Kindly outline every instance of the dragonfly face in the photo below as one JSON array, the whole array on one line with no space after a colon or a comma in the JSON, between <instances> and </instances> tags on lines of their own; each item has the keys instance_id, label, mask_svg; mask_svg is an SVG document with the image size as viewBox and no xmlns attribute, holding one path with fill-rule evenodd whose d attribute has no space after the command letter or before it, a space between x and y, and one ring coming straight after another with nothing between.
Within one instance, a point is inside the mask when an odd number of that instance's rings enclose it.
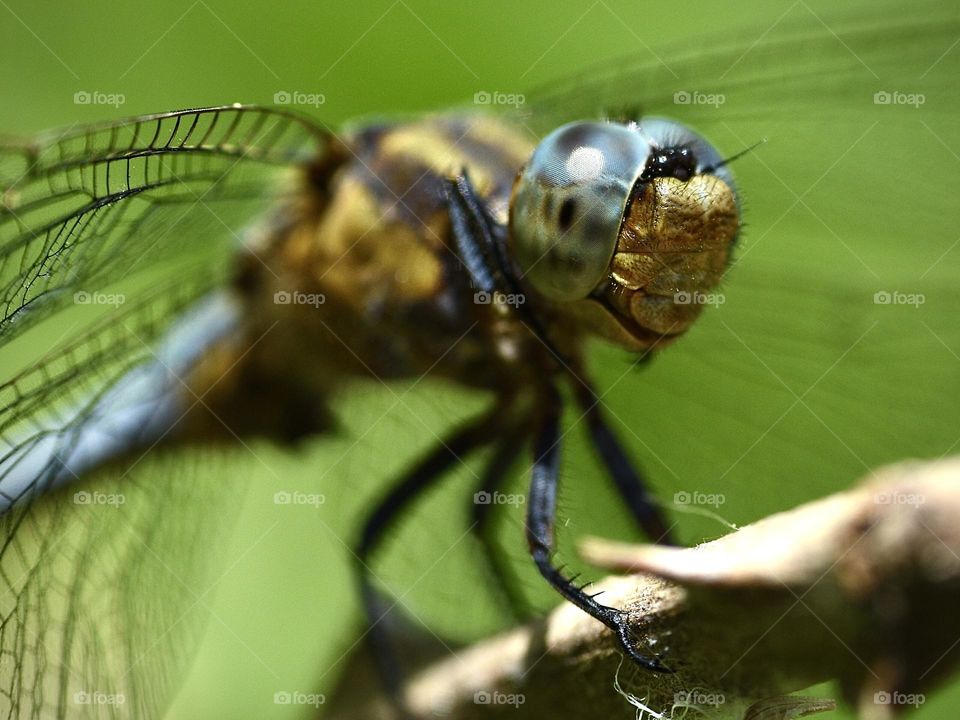
<instances>
[{"instance_id":1,"label":"dragonfly face","mask_svg":"<svg viewBox=\"0 0 960 720\"><path fill-rule=\"evenodd\" d=\"M627 126L611 123L580 122L569 124L548 135L539 145L518 179L511 202L510 241L522 274L539 293L561 303L577 303L576 313L594 332L632 349L646 348L681 334L693 322L702 304L682 300L715 288L728 264L739 224L738 204L730 175L714 147L681 124L665 120L647 120Z\"/></svg>"}]
</instances>

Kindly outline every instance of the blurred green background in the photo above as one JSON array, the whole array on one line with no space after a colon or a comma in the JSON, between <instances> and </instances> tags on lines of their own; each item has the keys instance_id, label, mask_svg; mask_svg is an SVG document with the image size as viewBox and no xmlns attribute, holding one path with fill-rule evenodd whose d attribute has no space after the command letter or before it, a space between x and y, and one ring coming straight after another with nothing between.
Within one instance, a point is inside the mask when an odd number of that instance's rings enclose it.
<instances>
[{"instance_id":1,"label":"blurred green background","mask_svg":"<svg viewBox=\"0 0 960 720\"><path fill-rule=\"evenodd\" d=\"M960 211L955 200L960 154L956 81L960 52L948 36L905 32L892 44L869 34L878 22L915 23L925 14L867 2L752 0L737 3L541 2L397 2L249 4L169 0L147 4L9 2L0 5L0 130L18 134L137 113L234 102L271 104L277 92L323 95L322 105L299 108L334 126L358 116L412 113L470 102L477 92L519 93L608 59L611 70L627 55L650 65L649 83L625 84L618 102L691 122L728 154L764 137L769 142L736 164L747 224L738 263L724 289L725 297L684 340L641 372L619 351L598 347L592 356L616 426L676 519L682 539L692 543L843 487L878 465L909 456L936 457L956 451L960 422L954 399L960 389L960 335L957 328ZM209 474L237 499L235 533L223 535L224 561L203 591L210 618L196 660L168 717L301 717L311 708L274 703L275 692L330 692L361 629L345 552L358 516L397 471L454 422L480 407L484 399L426 383L408 393L405 384L361 389L343 411L347 434L287 454L257 443L256 460L237 452L212 461ZM415 616L442 635L467 641L502 626L503 613L487 594L472 539L463 536L469 473L460 472L423 503L378 565L378 574ZM561 528L563 560L576 564L570 541L582 532L634 538L625 514L602 481L578 431L565 449ZM547 608L556 602L526 566L520 507L504 508L502 540L535 603ZM917 718L953 717L960 711L960 692L948 690L929 698ZM271 500L277 489L324 494L322 506L278 506ZM874 103L876 92L924 93L923 106ZM923 294L923 305L885 305L874 302L875 292ZM680 492L721 493L722 505L692 507L676 501ZM723 103L676 102L676 92L724 94ZM798 33L815 33L821 43L800 54L788 40ZM589 85L566 112L593 111ZM76 104L76 93L101 93L105 104ZM729 44L722 63L697 59ZM550 123L531 106L530 127ZM515 488L523 490L523 468L516 468Z\"/></svg>"}]
</instances>

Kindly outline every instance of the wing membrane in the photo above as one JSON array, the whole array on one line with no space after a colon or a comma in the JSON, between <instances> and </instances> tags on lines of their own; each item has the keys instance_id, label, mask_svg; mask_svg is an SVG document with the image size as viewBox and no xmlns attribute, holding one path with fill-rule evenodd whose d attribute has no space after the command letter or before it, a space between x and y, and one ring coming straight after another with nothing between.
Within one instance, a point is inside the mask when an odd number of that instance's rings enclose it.
<instances>
[{"instance_id":1,"label":"wing membrane","mask_svg":"<svg viewBox=\"0 0 960 720\"><path fill-rule=\"evenodd\" d=\"M0 701L12 717L158 717L197 641L204 621L196 598L203 593L206 570L219 556L214 538L223 536L240 496L236 484L227 492L217 487L216 464L203 460L204 473L195 472L197 451L181 449L176 456L143 450L67 485L54 481L62 460L72 452L78 435L104 410L103 401L120 380L157 361L156 345L215 279L204 268L192 276L180 274L175 283L164 283L116 316L105 319L1 386L0 437L0 485L7 487L0 525ZM29 482L10 483L16 472ZM214 505L221 511L204 518Z\"/></svg>"},{"instance_id":2,"label":"wing membrane","mask_svg":"<svg viewBox=\"0 0 960 720\"><path fill-rule=\"evenodd\" d=\"M290 185L282 177L291 164L306 162L321 152L323 137L314 127L295 116L251 107L227 107L160 114L53 134L35 143L4 148L0 169L0 338L8 339L69 302L81 302L118 281L189 251L191 263L206 255L213 263L236 238L242 223Z\"/></svg>"},{"instance_id":3,"label":"wing membrane","mask_svg":"<svg viewBox=\"0 0 960 720\"><path fill-rule=\"evenodd\" d=\"M53 495L4 516L2 526L8 541L4 549L0 636L3 681L0 703L10 717L35 718L72 717L159 717L191 657L205 621L201 599L208 588L207 572L219 558L217 537L228 529L228 514L236 509L237 495L225 494L210 482L196 482L209 476L195 472L199 458L152 458L151 477L110 472L99 473L91 484ZM221 512L204 518L203 508L217 507ZM203 548L205 552L188 552L190 548Z\"/></svg>"},{"instance_id":4,"label":"wing membrane","mask_svg":"<svg viewBox=\"0 0 960 720\"><path fill-rule=\"evenodd\" d=\"M788 111L795 121L821 117L850 119L849 114L862 114L872 103L874 93L882 91L923 92L923 88L942 89L953 63L949 51L955 41L959 22L957 9L927 1L915 12L880 4L870 9L822 18L802 5L794 5L790 14L772 28L757 29L747 33L693 39L658 52L656 59L621 57L571 75L568 79L539 86L526 94L526 104L513 113L537 133L547 132L561 123L577 119L628 114L674 116L696 125L702 122L771 121L779 123ZM924 112L941 113L949 111L944 103L931 104Z\"/></svg>"},{"instance_id":5,"label":"wing membrane","mask_svg":"<svg viewBox=\"0 0 960 720\"><path fill-rule=\"evenodd\" d=\"M163 353L164 339L229 274L229 250L239 243L247 221L296 189L298 167L323 153L324 135L297 116L254 108L226 107L161 114L71 130L0 150L0 348L6 369L0 391L0 707L9 717L159 717L193 652L203 623L204 578L218 557L218 544L241 493L217 488L216 464L204 458L197 473L199 449L179 449L175 455L143 448L65 485L65 472L84 464L75 458L81 444L109 443L114 430L126 439L132 428L117 429L106 422L124 397L115 390L161 374L173 381L182 361ZM44 353L65 326L71 339ZM86 441L94 424L107 440ZM148 425L150 418L140 410L133 416Z\"/></svg>"}]
</instances>

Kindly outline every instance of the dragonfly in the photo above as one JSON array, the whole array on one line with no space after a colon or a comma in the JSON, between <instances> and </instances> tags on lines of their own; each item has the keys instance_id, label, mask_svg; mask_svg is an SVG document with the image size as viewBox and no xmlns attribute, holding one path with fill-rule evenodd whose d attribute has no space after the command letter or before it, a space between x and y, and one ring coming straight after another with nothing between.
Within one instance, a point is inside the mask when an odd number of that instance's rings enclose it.
<instances>
[{"instance_id":1,"label":"dragonfly","mask_svg":"<svg viewBox=\"0 0 960 720\"><path fill-rule=\"evenodd\" d=\"M936 410L959 382L954 364L933 357L956 346L957 329L928 314L920 324L902 313L927 307L956 308L952 187L931 181L954 136L942 118L952 59L937 63L960 29L956 14L933 8L903 24L857 23L842 40L814 25L792 29L768 43L725 42L710 51L677 50L669 65L631 61L531 93L529 106L493 115L467 110L334 131L319 120L275 108L233 106L171 112L70 130L4 146L0 159L0 335L11 366L0 389L2 571L0 701L14 717L159 716L188 663L198 630L189 625L155 628L186 601L150 563L159 554L184 579L204 574L217 528L214 510L224 491L204 482L204 463L177 461L193 450L224 448L264 437L286 447L336 431L336 407L357 385L428 376L491 395L491 408L440 438L424 437L424 452L367 514L355 541L360 593L388 683L393 677L389 643L376 624L386 600L366 572L387 531L423 490L476 450L493 448L469 492L495 493L522 452L529 458L527 541L535 565L548 584L612 629L623 651L652 672L673 664L627 634L621 617L577 586L555 564L552 551L564 405L575 407L608 474L649 539L665 542L676 531L645 486L622 436L632 439L670 415L622 409L588 370L587 336L642 357L671 348L628 384L653 383L701 422L676 442L706 465L754 419L734 408L765 396L737 365L760 365L767 386L799 383L796 404L842 361L812 423L839 416L860 429L831 455L807 433L784 446L783 465L766 469L769 482L797 483L803 471L835 477L869 459L948 452L956 437L956 415ZM813 218L785 243L765 242L778 221L750 246L751 208L766 198L753 180L760 174ZM808 188L793 193L798 145L774 139L739 161L757 163L733 179L729 158L773 131L809 142L802 151L821 160ZM85 328L40 358L28 352L37 333L72 314L92 316ZM884 173L851 163L821 198L815 185L863 143L870 146ZM718 283L738 253L725 294L739 310L719 306ZM797 96L817 99L786 119L776 110ZM145 456L161 458L163 477L138 475ZM842 222L851 205L870 208L862 227ZM925 91L931 106L920 122L907 101ZM888 253L897 273L870 271ZM481 531L495 506L476 504ZM713 149L718 136L735 148L732 155ZM675 75L707 87L680 86ZM749 85L736 70L750 66Z\"/></svg>"}]
</instances>

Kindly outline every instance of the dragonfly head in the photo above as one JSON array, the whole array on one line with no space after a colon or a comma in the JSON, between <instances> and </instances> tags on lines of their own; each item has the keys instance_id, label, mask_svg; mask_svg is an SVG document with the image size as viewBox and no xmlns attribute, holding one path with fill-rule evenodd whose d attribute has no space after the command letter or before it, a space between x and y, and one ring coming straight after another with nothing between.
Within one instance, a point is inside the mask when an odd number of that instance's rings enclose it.
<instances>
[{"instance_id":1,"label":"dragonfly head","mask_svg":"<svg viewBox=\"0 0 960 720\"><path fill-rule=\"evenodd\" d=\"M678 122L647 118L640 123L578 122L559 127L540 142L515 184L511 200L509 243L522 277L538 293L568 310L587 330L633 350L641 350L681 335L693 322L705 305L716 301L715 289L728 265L739 227L739 204L732 178L721 156L706 140Z\"/></svg>"}]
</instances>

